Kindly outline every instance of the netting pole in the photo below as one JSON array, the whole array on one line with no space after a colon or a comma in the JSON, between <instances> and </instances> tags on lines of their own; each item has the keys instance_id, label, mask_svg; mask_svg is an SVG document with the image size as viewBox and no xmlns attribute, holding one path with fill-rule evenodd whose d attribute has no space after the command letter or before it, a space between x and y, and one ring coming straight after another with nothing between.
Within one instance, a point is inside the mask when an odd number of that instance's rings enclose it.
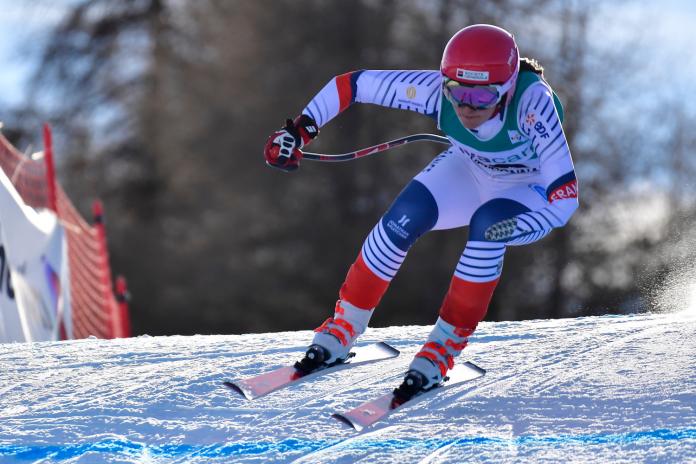
<instances>
[{"instance_id":1,"label":"netting pole","mask_svg":"<svg viewBox=\"0 0 696 464\"><path fill-rule=\"evenodd\" d=\"M123 330L123 337L131 337L131 326L129 314L129 303L130 295L128 291L126 278L122 276L118 276L115 283L116 293L116 299L118 304Z\"/></svg>"},{"instance_id":2,"label":"netting pole","mask_svg":"<svg viewBox=\"0 0 696 464\"><path fill-rule=\"evenodd\" d=\"M102 309L107 316L110 324L110 332L107 338L116 338L121 337L121 323L117 308L111 307L112 299L110 294L111 290L111 275L109 265L104 222L103 217L103 204L98 200L93 201L93 217L97 240L99 260L99 267L98 271L103 295L104 306Z\"/></svg>"},{"instance_id":3,"label":"netting pole","mask_svg":"<svg viewBox=\"0 0 696 464\"><path fill-rule=\"evenodd\" d=\"M46 170L47 191L48 199L48 205L51 210L57 213L56 179L54 161L52 147L52 136L50 127L48 123L44 123L43 128L44 150L44 158Z\"/></svg>"},{"instance_id":4,"label":"netting pole","mask_svg":"<svg viewBox=\"0 0 696 464\"><path fill-rule=\"evenodd\" d=\"M103 287L105 293L104 298L106 305L105 309L110 316L111 328L112 332L109 338L119 338L130 337L131 332L130 325L127 284L124 277L119 276L115 283L116 291L116 298L113 297L111 284L112 278L109 262L109 257L104 220L103 205L101 201L95 200L93 207L94 227L96 228L101 266L100 273L100 277Z\"/></svg>"}]
</instances>

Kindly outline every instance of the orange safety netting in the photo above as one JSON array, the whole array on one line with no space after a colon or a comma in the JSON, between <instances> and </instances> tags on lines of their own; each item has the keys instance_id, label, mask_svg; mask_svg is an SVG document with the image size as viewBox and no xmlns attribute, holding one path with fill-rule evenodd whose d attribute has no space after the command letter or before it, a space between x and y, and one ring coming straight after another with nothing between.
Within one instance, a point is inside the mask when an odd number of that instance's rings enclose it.
<instances>
[{"instance_id":1,"label":"orange safety netting","mask_svg":"<svg viewBox=\"0 0 696 464\"><path fill-rule=\"evenodd\" d=\"M97 201L94 206L95 224L89 225L76 209L55 178L51 148L50 129L46 126L44 132L45 151L43 158L33 159L25 156L14 147L0 133L0 167L10 179L25 203L35 208L48 208L55 211L66 232L70 278L70 292L73 338L84 338L91 335L102 338L130 337L130 325L126 300L125 280L119 278L116 283L118 296L114 295L103 221L101 204ZM64 327L60 337L66 338Z\"/></svg>"}]
</instances>

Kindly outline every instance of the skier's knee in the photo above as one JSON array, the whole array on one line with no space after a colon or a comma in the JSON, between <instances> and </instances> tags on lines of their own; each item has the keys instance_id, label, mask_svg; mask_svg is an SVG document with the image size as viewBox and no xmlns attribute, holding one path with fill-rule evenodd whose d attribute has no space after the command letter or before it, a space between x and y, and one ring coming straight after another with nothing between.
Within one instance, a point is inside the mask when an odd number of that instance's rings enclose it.
<instances>
[{"instance_id":1,"label":"skier's knee","mask_svg":"<svg viewBox=\"0 0 696 464\"><path fill-rule=\"evenodd\" d=\"M498 198L489 201L480 206L473 215L470 222L469 240L485 241L484 233L488 227L502 220L511 218L519 214L530 211L530 209L523 204L514 200L502 198Z\"/></svg>"},{"instance_id":2,"label":"skier's knee","mask_svg":"<svg viewBox=\"0 0 696 464\"><path fill-rule=\"evenodd\" d=\"M433 228L438 218L438 209L436 201L430 191L421 183L414 180L409 183L399 195L381 220L384 231L393 244L403 251L407 251L414 242L423 234Z\"/></svg>"}]
</instances>

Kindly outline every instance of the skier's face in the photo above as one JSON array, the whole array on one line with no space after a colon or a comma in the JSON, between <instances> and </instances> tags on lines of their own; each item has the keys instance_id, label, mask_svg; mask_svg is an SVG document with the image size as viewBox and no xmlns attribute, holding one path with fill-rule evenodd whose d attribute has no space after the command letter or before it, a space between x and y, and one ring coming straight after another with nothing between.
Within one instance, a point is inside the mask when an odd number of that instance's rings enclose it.
<instances>
[{"instance_id":1,"label":"skier's face","mask_svg":"<svg viewBox=\"0 0 696 464\"><path fill-rule=\"evenodd\" d=\"M484 109L474 109L469 106L456 106L455 109L458 118L464 127L468 129L475 129L492 117L495 111L495 107Z\"/></svg>"}]
</instances>

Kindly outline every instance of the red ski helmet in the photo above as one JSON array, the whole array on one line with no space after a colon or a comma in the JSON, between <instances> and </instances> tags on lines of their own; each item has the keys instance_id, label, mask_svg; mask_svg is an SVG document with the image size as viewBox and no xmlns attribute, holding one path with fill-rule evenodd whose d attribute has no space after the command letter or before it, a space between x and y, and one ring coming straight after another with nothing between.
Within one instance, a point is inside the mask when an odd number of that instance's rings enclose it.
<instances>
[{"instance_id":1,"label":"red ski helmet","mask_svg":"<svg viewBox=\"0 0 696 464\"><path fill-rule=\"evenodd\" d=\"M501 28L486 24L475 24L462 29L455 34L446 45L441 62L441 73L445 77L466 85L504 85L510 89L510 93L514 92L514 84L519 71L519 53L517 45L512 34Z\"/></svg>"}]
</instances>

